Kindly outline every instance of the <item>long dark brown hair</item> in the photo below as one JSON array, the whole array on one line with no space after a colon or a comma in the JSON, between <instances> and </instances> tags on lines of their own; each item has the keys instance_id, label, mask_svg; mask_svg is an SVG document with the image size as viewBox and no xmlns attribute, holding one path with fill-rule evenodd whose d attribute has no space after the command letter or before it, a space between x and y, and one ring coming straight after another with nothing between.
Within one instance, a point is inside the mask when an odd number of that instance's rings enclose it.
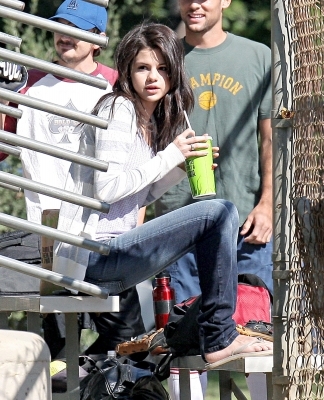
<instances>
[{"instance_id":1,"label":"long dark brown hair","mask_svg":"<svg viewBox=\"0 0 324 400\"><path fill-rule=\"evenodd\" d=\"M112 93L107 94L102 97L94 108L93 113L97 115L101 107L110 96L115 101L118 96L122 96L130 100L134 104L137 120L137 124L139 128L146 125L139 97L133 87L131 79L131 69L135 58L140 51L145 48L158 49L164 58L170 83L170 89L166 95L160 99L153 114L156 122L157 130L156 135L152 136L150 145L155 152L162 150L170 143L186 128L185 120L183 111L190 113L193 107L194 101L193 94L186 76L184 65L184 51L182 43L174 31L162 24L147 22L136 26L124 36L117 48L115 54L115 63L118 74L118 78L113 87Z\"/></svg>"}]
</instances>

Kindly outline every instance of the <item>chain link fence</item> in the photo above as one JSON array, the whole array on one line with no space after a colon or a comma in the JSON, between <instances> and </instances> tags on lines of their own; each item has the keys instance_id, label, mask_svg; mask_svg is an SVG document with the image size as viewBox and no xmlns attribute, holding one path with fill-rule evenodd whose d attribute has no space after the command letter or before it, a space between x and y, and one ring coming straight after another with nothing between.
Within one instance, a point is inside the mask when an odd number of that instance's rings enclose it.
<instances>
[{"instance_id":1,"label":"chain link fence","mask_svg":"<svg viewBox=\"0 0 324 400\"><path fill-rule=\"evenodd\" d=\"M286 80L291 87L292 99L292 110L284 110L292 120L291 153L289 172L291 183L288 193L291 211L289 221L290 232L288 249L290 262L290 268L288 291L285 313L287 317L286 333L287 355L284 361L288 377L288 399L324 399L324 278L324 116L323 99L324 19L324 4L317 0L291 0L283 2L289 52L288 60L291 64L291 76Z\"/></svg>"}]
</instances>

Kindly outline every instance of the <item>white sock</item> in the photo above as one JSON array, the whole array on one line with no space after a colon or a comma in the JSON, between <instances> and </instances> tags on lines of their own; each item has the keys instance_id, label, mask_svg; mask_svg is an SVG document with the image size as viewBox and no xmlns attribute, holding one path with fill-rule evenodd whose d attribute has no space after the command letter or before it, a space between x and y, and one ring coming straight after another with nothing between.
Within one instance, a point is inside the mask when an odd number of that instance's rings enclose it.
<instances>
[{"instance_id":1,"label":"white sock","mask_svg":"<svg viewBox=\"0 0 324 400\"><path fill-rule=\"evenodd\" d=\"M206 370L201 373L197 371L192 370L190 373L190 383L191 399L187 400L204 400L206 392L207 386L207 374ZM176 368L170 368L170 376L168 379L168 384L170 399L173 400L179 400L180 396L179 395L179 370Z\"/></svg>"}]
</instances>

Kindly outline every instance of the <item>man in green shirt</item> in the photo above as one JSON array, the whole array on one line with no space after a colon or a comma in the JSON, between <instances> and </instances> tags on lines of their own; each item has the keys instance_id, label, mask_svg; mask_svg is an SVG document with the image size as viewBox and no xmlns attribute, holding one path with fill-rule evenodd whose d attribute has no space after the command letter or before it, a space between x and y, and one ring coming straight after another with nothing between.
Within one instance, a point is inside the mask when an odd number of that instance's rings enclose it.
<instances>
[{"instance_id":1,"label":"man in green shirt","mask_svg":"<svg viewBox=\"0 0 324 400\"><path fill-rule=\"evenodd\" d=\"M270 121L271 105L271 56L270 49L262 44L236 36L223 30L222 25L222 11L230 6L231 0L178 0L182 19L186 28L184 41L186 68L195 97L195 108L189 118L196 135L207 133L213 138L213 145L220 148L215 175L217 190L216 197L232 201L238 209L240 218L240 230L238 238L238 273L250 273L259 276L265 283L271 293L273 288L272 277L272 134ZM194 253L188 253L168 268L176 295L176 301L181 301L200 292ZM156 214L161 215L193 202L187 179L165 194L156 204Z\"/></svg>"}]
</instances>

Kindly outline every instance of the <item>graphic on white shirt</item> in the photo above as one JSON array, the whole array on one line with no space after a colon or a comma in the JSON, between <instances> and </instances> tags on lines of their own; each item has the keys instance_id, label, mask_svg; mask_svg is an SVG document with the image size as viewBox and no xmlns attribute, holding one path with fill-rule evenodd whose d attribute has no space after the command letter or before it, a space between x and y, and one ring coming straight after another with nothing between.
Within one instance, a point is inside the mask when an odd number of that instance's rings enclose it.
<instances>
[{"instance_id":1,"label":"graphic on white shirt","mask_svg":"<svg viewBox=\"0 0 324 400\"><path fill-rule=\"evenodd\" d=\"M55 115L50 114L48 115L49 121L49 131L55 135L56 135L57 142L58 144L67 143L72 143L78 141L80 137L80 135L83 130L84 125L77 121L67 118ZM73 110L78 111L71 100L65 105L65 108Z\"/></svg>"}]
</instances>

